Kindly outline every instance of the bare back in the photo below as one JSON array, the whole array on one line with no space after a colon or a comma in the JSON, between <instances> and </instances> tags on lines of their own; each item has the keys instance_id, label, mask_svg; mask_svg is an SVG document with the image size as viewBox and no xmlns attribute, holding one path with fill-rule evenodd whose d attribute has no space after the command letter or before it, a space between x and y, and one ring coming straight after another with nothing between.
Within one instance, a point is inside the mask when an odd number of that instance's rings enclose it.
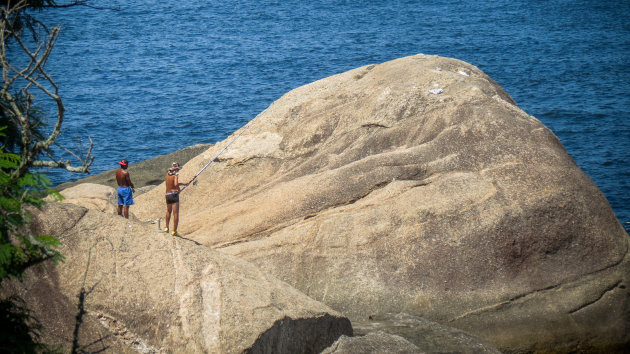
<instances>
[{"instance_id":1,"label":"bare back","mask_svg":"<svg viewBox=\"0 0 630 354\"><path fill-rule=\"evenodd\" d=\"M123 187L133 187L133 186L130 179L129 172L121 168L116 172L116 178L118 186Z\"/></svg>"},{"instance_id":2,"label":"bare back","mask_svg":"<svg viewBox=\"0 0 630 354\"><path fill-rule=\"evenodd\" d=\"M176 174L172 175L171 174L167 174L165 180L166 188L166 192L168 193L175 192L179 192L180 190L178 179L178 177Z\"/></svg>"}]
</instances>

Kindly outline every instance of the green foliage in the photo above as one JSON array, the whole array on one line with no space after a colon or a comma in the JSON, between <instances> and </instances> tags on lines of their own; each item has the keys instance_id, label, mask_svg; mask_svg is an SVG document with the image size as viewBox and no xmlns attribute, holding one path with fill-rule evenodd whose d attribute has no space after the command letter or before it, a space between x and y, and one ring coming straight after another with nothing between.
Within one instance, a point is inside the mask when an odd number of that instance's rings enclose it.
<instances>
[{"instance_id":1,"label":"green foliage","mask_svg":"<svg viewBox=\"0 0 630 354\"><path fill-rule=\"evenodd\" d=\"M35 29L36 25L44 25L29 13L24 11L14 11L10 19L15 30L22 31L24 27L29 29L35 39L38 35ZM28 9L41 10L47 7L53 7L57 6L56 2L52 0L27 0L24 4L20 4L20 1L14 0L9 1L5 0L0 0L0 6L7 8L9 11L16 6L23 6Z\"/></svg>"},{"instance_id":2,"label":"green foliage","mask_svg":"<svg viewBox=\"0 0 630 354\"><path fill-rule=\"evenodd\" d=\"M61 255L54 249L60 243L53 236L33 236L28 228L29 216L25 209L29 206L40 208L44 203L43 198L51 191L49 179L40 174L27 173L20 177L12 177L10 171L18 167L19 159L17 155L0 151L0 244L0 288L3 280L10 277L20 279L27 268L48 259L61 260Z\"/></svg>"},{"instance_id":3,"label":"green foliage","mask_svg":"<svg viewBox=\"0 0 630 354\"><path fill-rule=\"evenodd\" d=\"M45 25L32 16L33 11L53 7L67 7L85 5L90 0L72 0L58 4L53 0L0 0L0 60L3 82L0 86L0 290L7 286L7 282L12 279L22 280L27 269L46 260L59 261L63 258L57 250L60 241L51 236L33 234L30 227L31 217L30 213L44 204L44 198L52 193L60 200L60 194L52 191L50 180L41 174L30 172L30 168L46 166L65 169L74 172L88 172L94 158L91 154L92 145L90 139L90 147L84 159L62 147L81 162L81 167L70 166L70 162L54 158L51 148L61 131L65 108L52 75L44 68L59 34L59 27L52 27L49 31ZM16 297L0 299L0 352L47 352L51 349L38 344L37 323L27 310L23 301ZM46 126L45 112L50 111L40 102L52 103L56 113L56 121L51 132L44 136L41 132ZM23 38L29 35L33 37L32 42ZM21 62L25 66L21 67L13 65ZM7 327L13 331L4 332Z\"/></svg>"},{"instance_id":4,"label":"green foliage","mask_svg":"<svg viewBox=\"0 0 630 354\"><path fill-rule=\"evenodd\" d=\"M60 253L55 250L60 243L55 237L44 235L33 235L28 226L30 220L27 208L31 207L40 208L44 203L43 198L51 191L49 179L40 174L27 173L19 177L12 176L12 172L19 166L20 158L17 154L5 152L3 147L0 148L0 289L6 280L10 278L23 279L25 271L30 267L46 260L58 261L62 259ZM50 352L51 348L39 343L39 330L42 326L32 316L22 300L14 296L0 300L0 328L4 328L0 334L0 351L7 352L33 353L38 352ZM3 133L4 127L0 127L0 137Z\"/></svg>"}]
</instances>

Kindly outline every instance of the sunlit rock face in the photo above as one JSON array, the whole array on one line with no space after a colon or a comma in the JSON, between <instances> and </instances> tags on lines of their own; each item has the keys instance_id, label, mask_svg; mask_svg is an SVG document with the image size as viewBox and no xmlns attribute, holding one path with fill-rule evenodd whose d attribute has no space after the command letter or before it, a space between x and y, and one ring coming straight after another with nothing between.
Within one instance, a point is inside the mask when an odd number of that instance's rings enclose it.
<instances>
[{"instance_id":1,"label":"sunlit rock face","mask_svg":"<svg viewBox=\"0 0 630 354\"><path fill-rule=\"evenodd\" d=\"M211 249L200 244L161 232L151 225L76 205L52 203L34 217L35 233L56 235L62 243L60 250L66 261L56 266L49 265L46 271L35 274L29 278L52 279L57 295L86 310L84 317L103 326L102 337L108 340L114 338L119 346L145 352L217 353L268 352L285 353L318 352L329 346L341 335L352 335L352 327L348 319L246 261ZM33 289L41 292L41 286L34 284Z\"/></svg>"},{"instance_id":2,"label":"sunlit rock face","mask_svg":"<svg viewBox=\"0 0 630 354\"><path fill-rule=\"evenodd\" d=\"M539 121L521 110L500 86L474 66L461 61L434 56L416 55L376 65L366 66L303 86L285 94L242 129L187 163L179 176L185 183L228 143L234 142L181 196L180 231L188 238L249 261L356 321L381 313L409 313L469 331L501 349L528 350L540 348L601 347L628 344L628 236L616 218L603 194L572 160L554 134ZM160 218L164 213L164 185L138 197L132 212L141 220Z\"/></svg>"}]
</instances>

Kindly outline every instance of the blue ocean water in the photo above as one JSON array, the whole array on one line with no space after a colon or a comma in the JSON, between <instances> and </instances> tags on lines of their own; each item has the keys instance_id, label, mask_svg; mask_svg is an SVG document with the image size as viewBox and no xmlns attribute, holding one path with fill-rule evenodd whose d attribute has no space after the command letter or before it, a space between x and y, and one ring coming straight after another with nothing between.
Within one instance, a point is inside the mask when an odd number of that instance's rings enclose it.
<instances>
[{"instance_id":1,"label":"blue ocean water","mask_svg":"<svg viewBox=\"0 0 630 354\"><path fill-rule=\"evenodd\" d=\"M477 66L505 88L521 108L551 128L577 163L603 191L621 222L630 230L630 37L629 0L554 0L535 2L522 0L434 1L393 0L377 1L328 0L304 2L295 0L188 1L182 0L92 0L91 4L110 9L102 10L84 7L44 11L36 15L46 23L61 25L62 31L48 66L60 86L67 111L61 142L75 149L90 135L94 142L94 174L117 167L116 161L125 156L133 163L199 143L212 143L223 139L250 120L287 91L319 79L361 66L421 53L457 58ZM48 172L55 184L84 177L52 170Z\"/></svg>"}]
</instances>

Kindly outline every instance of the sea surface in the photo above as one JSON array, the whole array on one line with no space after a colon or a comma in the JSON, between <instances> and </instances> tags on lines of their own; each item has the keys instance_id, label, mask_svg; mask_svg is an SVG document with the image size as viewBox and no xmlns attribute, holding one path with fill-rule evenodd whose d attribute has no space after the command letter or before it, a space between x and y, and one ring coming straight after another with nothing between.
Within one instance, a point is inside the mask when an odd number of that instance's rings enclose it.
<instances>
[{"instance_id":1,"label":"sea surface","mask_svg":"<svg viewBox=\"0 0 630 354\"><path fill-rule=\"evenodd\" d=\"M72 149L85 149L88 135L94 142L93 174L116 168L118 159L127 158L133 163L200 143L213 143L225 139L289 90L350 69L420 53L457 58L477 66L500 84L525 112L538 118L558 136L569 153L605 194L621 223L630 230L630 16L630 0L569 0L387 1L324 0L320 1L216 0L193 1L179 0L91 0L92 5L105 8L75 7L33 13L45 23L63 28L47 67L58 83L67 111L60 142ZM84 176L52 170L46 171L55 183L78 179Z\"/></svg>"}]
</instances>

